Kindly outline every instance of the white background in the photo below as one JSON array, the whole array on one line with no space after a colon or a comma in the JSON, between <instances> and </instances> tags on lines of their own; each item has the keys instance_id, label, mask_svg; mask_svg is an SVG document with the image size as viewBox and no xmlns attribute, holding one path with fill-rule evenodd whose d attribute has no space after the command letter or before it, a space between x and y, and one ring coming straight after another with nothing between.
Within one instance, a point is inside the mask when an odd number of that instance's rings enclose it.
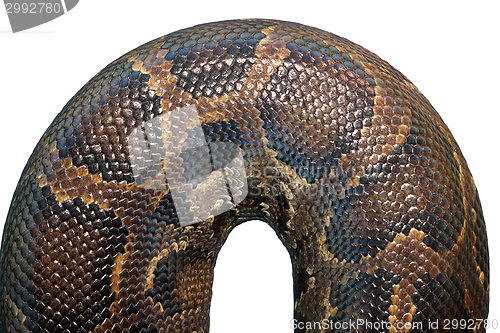
<instances>
[{"instance_id":1,"label":"white background","mask_svg":"<svg viewBox=\"0 0 500 333\"><path fill-rule=\"evenodd\" d=\"M110 62L133 48L162 35L200 23L235 18L272 18L297 22L318 27L349 39L376 53L406 75L423 93L440 113L459 144L471 170L481 197L488 230L491 264L491 286L490 319L500 320L499 254L500 250L498 217L499 163L500 136L498 129L500 124L498 47L499 41L498 8L493 1L458 2L454 1L295 1L173 1L83 0L66 15L45 24L17 34L11 34L6 13L0 12L0 172L2 176L0 196L0 231L3 227L13 192L28 157L48 125L69 99L95 74ZM220 255L216 269L211 320L211 332L291 332L290 323L292 316L292 277L288 254L272 230L261 222L251 222L234 229Z\"/></svg>"}]
</instances>

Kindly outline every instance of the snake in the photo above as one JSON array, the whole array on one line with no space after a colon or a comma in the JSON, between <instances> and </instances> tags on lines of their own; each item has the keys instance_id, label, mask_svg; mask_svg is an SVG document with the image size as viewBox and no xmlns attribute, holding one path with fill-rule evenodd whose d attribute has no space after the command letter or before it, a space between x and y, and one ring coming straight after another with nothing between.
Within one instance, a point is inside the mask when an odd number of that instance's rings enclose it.
<instances>
[{"instance_id":1,"label":"snake","mask_svg":"<svg viewBox=\"0 0 500 333\"><path fill-rule=\"evenodd\" d=\"M373 53L346 39L313 27L278 20L248 19L201 24L152 40L111 62L76 93L48 127L31 155L16 187L4 228L0 259L0 332L97 333L209 332L212 288L216 258L232 229L249 220L260 220L270 225L290 255L293 274L293 330L304 332L485 332L489 302L489 262L486 230L477 188L458 145L434 107L404 75Z\"/></svg>"}]
</instances>

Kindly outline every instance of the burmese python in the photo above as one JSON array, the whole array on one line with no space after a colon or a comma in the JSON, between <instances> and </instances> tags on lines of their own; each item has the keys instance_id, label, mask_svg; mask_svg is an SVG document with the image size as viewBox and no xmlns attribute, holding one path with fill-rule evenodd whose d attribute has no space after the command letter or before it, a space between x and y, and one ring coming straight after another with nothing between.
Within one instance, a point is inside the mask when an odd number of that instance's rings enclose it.
<instances>
[{"instance_id":1,"label":"burmese python","mask_svg":"<svg viewBox=\"0 0 500 333\"><path fill-rule=\"evenodd\" d=\"M0 263L0 332L208 332L214 266L217 255L233 227L255 218L270 224L289 252L293 266L295 327L297 332L369 331L406 332L451 331L450 319L466 320L470 331L485 332L480 319L488 318L489 264L486 231L477 190L458 145L436 111L408 79L376 55L345 39L308 26L272 20L236 20L201 25L160 37L115 60L94 77L68 102L42 137L27 164L15 192L4 231ZM357 320L358 326L344 325Z\"/></svg>"}]
</instances>

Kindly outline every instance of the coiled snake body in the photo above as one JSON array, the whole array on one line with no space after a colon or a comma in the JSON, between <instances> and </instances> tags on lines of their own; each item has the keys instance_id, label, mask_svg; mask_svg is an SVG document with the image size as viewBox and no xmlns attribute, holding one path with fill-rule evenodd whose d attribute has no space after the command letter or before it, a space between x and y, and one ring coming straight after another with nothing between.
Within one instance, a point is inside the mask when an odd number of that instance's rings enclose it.
<instances>
[{"instance_id":1,"label":"coiled snake body","mask_svg":"<svg viewBox=\"0 0 500 333\"><path fill-rule=\"evenodd\" d=\"M467 320L467 328L483 333L488 310L489 274L486 230L477 191L460 149L436 111L408 79L376 55L347 40L321 30L297 24L270 20L238 20L201 25L160 37L120 57L91 79L67 104L42 137L27 164L14 195L4 231L0 261L0 332L208 332L213 267L218 253L234 226L255 218L270 224L291 255L294 283L294 315L297 332L370 331L392 332L449 331L451 319ZM356 320L356 327L342 325Z\"/></svg>"}]
</instances>

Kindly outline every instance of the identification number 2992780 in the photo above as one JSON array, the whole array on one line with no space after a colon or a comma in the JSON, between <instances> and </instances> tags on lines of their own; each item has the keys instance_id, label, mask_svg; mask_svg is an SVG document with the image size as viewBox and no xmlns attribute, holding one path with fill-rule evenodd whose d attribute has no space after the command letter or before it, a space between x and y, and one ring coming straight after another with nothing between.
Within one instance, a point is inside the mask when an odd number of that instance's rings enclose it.
<instances>
[{"instance_id":1,"label":"identification number 2992780","mask_svg":"<svg viewBox=\"0 0 500 333\"><path fill-rule=\"evenodd\" d=\"M11 13L19 14L17 13L30 14L45 13L49 14L54 13L60 13L63 9L60 3L48 3L40 2L36 3L32 2L30 3L5 3L5 6L7 14L13 14Z\"/></svg>"},{"instance_id":2,"label":"identification number 2992780","mask_svg":"<svg viewBox=\"0 0 500 333\"><path fill-rule=\"evenodd\" d=\"M474 330L474 328L481 328L483 327L487 329L498 329L498 320L494 319L444 319L442 325L443 323L443 329L448 330L459 330L457 329L465 330L463 329L470 330Z\"/></svg>"}]
</instances>

